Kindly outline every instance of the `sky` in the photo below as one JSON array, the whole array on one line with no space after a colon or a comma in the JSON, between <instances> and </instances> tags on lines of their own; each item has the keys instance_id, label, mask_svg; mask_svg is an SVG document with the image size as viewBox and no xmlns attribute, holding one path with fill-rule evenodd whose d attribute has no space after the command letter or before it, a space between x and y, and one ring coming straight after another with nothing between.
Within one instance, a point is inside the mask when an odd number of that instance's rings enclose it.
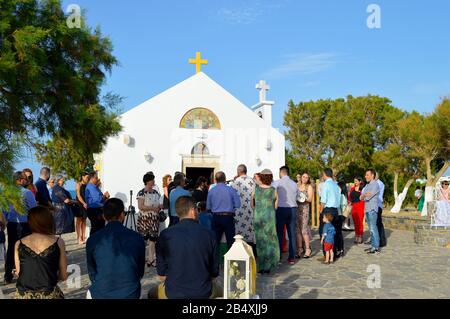
<instances>
[{"instance_id":1,"label":"sky","mask_svg":"<svg viewBox=\"0 0 450 319\"><path fill-rule=\"evenodd\" d=\"M422 113L432 112L442 96L450 95L450 0L411 0L348 0L344 1L326 0L192 0L188 1L172 0L165 1L145 0L112 1L108 0L72 0L63 2L64 11L71 4L77 4L85 11L88 24L93 27L100 26L103 34L111 39L120 65L114 67L103 88L103 93L112 92L125 97L122 110L127 111L194 74L196 67L187 63L199 50L210 63L201 70L249 107L258 102L258 93L254 85L263 78L270 84L268 99L276 102L273 111L273 126L283 131L283 116L289 100L301 101L373 94L390 98L395 106L409 111L416 110ZM367 22L373 11L366 12L371 4L376 4L380 10L380 28L369 28ZM36 171L39 166L28 152L17 168L29 166Z\"/></svg>"}]
</instances>

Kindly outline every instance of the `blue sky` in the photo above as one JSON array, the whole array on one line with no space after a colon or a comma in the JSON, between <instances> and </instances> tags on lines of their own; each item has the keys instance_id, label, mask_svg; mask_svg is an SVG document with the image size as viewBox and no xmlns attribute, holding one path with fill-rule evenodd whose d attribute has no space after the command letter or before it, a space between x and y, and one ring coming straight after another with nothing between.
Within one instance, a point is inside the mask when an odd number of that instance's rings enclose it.
<instances>
[{"instance_id":1,"label":"blue sky","mask_svg":"<svg viewBox=\"0 0 450 319\"><path fill-rule=\"evenodd\" d=\"M375 94L388 97L400 108L422 112L431 112L441 97L450 94L450 0L413 1L399 0L349 0L345 1L325 0L237 0L233 1L217 0L164 1L146 0L112 1L108 0L63 0L63 8L74 2L85 9L89 26L101 26L103 34L110 37L114 45L114 53L121 64L115 67L104 88L105 92L111 91L125 97L123 108L124 112L194 74L195 68L186 62L199 50L210 63L201 69L245 104L251 106L257 102L258 94L254 87L260 79L264 79L272 86L267 98L275 101L273 125L283 130L283 115L289 100L300 101L357 95ZM369 15L366 11L369 4L378 4L381 9L381 29L368 29L366 22ZM39 165L26 158L17 168L26 165L36 169Z\"/></svg>"}]
</instances>

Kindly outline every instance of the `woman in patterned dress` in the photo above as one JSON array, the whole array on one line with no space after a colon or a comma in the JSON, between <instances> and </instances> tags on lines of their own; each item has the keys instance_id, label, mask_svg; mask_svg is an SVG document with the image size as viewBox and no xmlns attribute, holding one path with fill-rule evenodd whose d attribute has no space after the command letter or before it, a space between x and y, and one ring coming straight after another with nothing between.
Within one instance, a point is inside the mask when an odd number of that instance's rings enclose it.
<instances>
[{"instance_id":1,"label":"woman in patterned dress","mask_svg":"<svg viewBox=\"0 0 450 319\"><path fill-rule=\"evenodd\" d=\"M300 176L298 176L298 181L299 195L298 199L297 222L297 259L302 258L303 251L305 253L303 258L311 258L311 248L310 244L312 237L310 228L309 223L310 207L312 202L314 193L311 184L310 174L304 173ZM303 248L303 242L304 243L305 251Z\"/></svg>"},{"instance_id":2,"label":"woman in patterned dress","mask_svg":"<svg viewBox=\"0 0 450 319\"><path fill-rule=\"evenodd\" d=\"M147 267L156 267L156 259L155 246L159 233L159 212L162 208L160 201L160 193L155 188L155 176L150 173L146 173L143 178L143 181L145 186L137 195L137 199L139 211L139 215L137 225L137 230L144 238L148 243Z\"/></svg>"},{"instance_id":3,"label":"woman in patterned dress","mask_svg":"<svg viewBox=\"0 0 450 319\"><path fill-rule=\"evenodd\" d=\"M261 274L268 273L277 266L280 259L280 253L276 229L276 223L275 214L278 204L278 196L275 188L271 186L273 179L273 175L271 171L265 168L259 175L262 184L256 187L252 195L251 205L254 210L254 226L256 241L256 245L258 254L257 261L258 272Z\"/></svg>"},{"instance_id":4,"label":"woman in patterned dress","mask_svg":"<svg viewBox=\"0 0 450 319\"><path fill-rule=\"evenodd\" d=\"M72 211L71 206L77 204L77 202L73 200L70 193L64 188L65 180L64 176L58 174L55 178L56 184L53 189L51 197L54 209L53 214L55 222L55 234L60 235L70 233L75 231L74 220L74 216Z\"/></svg>"},{"instance_id":5,"label":"woman in patterned dress","mask_svg":"<svg viewBox=\"0 0 450 319\"><path fill-rule=\"evenodd\" d=\"M255 246L254 244L255 240L253 222L253 210L251 206L251 196L253 192L255 187L255 183L253 179L247 175L247 167L242 164L237 167L237 175L231 185L231 187L235 189L239 196L241 201L241 206L236 210L235 221L235 229L236 235L240 235L243 236L245 240L253 249L256 256Z\"/></svg>"}]
</instances>

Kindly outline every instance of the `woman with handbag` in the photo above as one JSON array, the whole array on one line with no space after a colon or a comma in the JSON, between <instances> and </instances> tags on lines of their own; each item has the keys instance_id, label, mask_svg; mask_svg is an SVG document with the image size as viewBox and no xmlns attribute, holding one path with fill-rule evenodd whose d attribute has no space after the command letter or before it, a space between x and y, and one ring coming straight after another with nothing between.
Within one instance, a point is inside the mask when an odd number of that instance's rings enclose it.
<instances>
[{"instance_id":1,"label":"woman with handbag","mask_svg":"<svg viewBox=\"0 0 450 319\"><path fill-rule=\"evenodd\" d=\"M363 181L361 177L355 177L354 182L354 186L350 189L349 198L350 203L352 208L351 213L354 224L355 232L355 244L361 244L363 243L364 221L364 201L361 201L360 198L363 187Z\"/></svg>"},{"instance_id":2,"label":"woman with handbag","mask_svg":"<svg viewBox=\"0 0 450 319\"><path fill-rule=\"evenodd\" d=\"M299 194L297 200L298 204L297 217L297 253L296 258L310 258L312 252L310 243L312 239L312 236L309 224L310 207L313 199L314 193L311 183L311 179L309 173L304 173L297 177L298 183ZM305 250L302 248L304 243Z\"/></svg>"},{"instance_id":3,"label":"woman with handbag","mask_svg":"<svg viewBox=\"0 0 450 319\"><path fill-rule=\"evenodd\" d=\"M145 186L137 195L137 199L139 211L139 215L137 223L137 230L144 238L148 243L147 267L156 267L156 259L155 244L159 236L160 214L162 207L160 203L160 198L161 196L155 188L155 176L150 173L146 173L143 178L143 182Z\"/></svg>"}]
</instances>

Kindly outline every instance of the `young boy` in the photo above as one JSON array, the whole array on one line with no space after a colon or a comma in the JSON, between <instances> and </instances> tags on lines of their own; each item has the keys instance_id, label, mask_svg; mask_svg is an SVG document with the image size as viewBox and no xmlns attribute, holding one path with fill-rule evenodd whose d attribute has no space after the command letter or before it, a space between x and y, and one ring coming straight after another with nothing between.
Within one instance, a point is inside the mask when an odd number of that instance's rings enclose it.
<instances>
[{"instance_id":1,"label":"young boy","mask_svg":"<svg viewBox=\"0 0 450 319\"><path fill-rule=\"evenodd\" d=\"M326 213L323 217L324 227L321 242L324 247L324 249L326 253L326 257L324 263L325 264L329 264L334 262L334 254L333 250L334 246L334 239L336 232L335 228L332 224L333 216L331 213Z\"/></svg>"},{"instance_id":2,"label":"young boy","mask_svg":"<svg viewBox=\"0 0 450 319\"><path fill-rule=\"evenodd\" d=\"M197 208L199 213L198 217L200 225L201 225L212 232L212 215L206 208L206 202L202 201L197 203Z\"/></svg>"}]
</instances>

